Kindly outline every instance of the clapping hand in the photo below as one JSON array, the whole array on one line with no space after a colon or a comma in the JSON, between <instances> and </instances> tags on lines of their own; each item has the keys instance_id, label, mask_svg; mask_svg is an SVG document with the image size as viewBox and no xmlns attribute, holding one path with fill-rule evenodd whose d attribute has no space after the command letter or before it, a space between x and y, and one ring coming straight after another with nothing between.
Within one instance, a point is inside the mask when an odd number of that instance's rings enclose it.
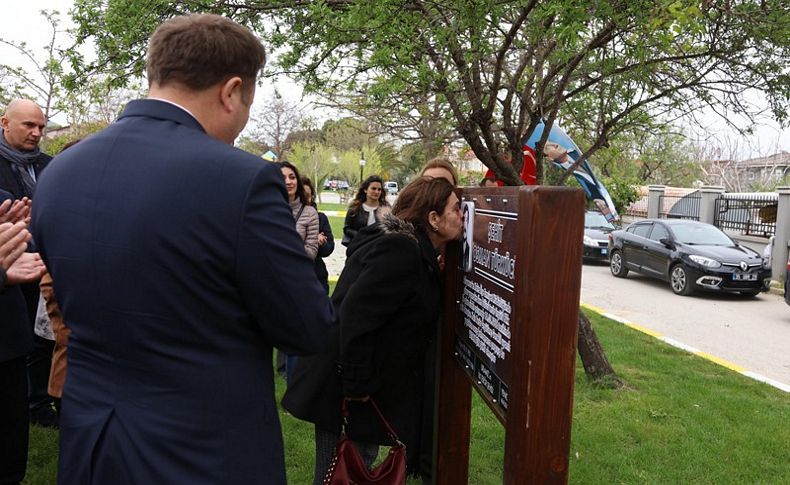
<instances>
[{"instance_id":1,"label":"clapping hand","mask_svg":"<svg viewBox=\"0 0 790 485\"><path fill-rule=\"evenodd\" d=\"M23 253L10 267L6 272L8 285L33 282L39 280L46 272L46 268L39 254L40 253Z\"/></svg>"},{"instance_id":2,"label":"clapping hand","mask_svg":"<svg viewBox=\"0 0 790 485\"><path fill-rule=\"evenodd\" d=\"M31 201L29 198L26 197L12 201L7 200L0 204L0 223L4 223L8 222L13 223L22 222L29 223L30 219Z\"/></svg>"},{"instance_id":3,"label":"clapping hand","mask_svg":"<svg viewBox=\"0 0 790 485\"><path fill-rule=\"evenodd\" d=\"M26 228L28 223L24 222L18 222L14 224L8 223L0 223L0 266L3 270L8 271L16 260L23 254L27 247L27 242L32 238Z\"/></svg>"},{"instance_id":4,"label":"clapping hand","mask_svg":"<svg viewBox=\"0 0 790 485\"><path fill-rule=\"evenodd\" d=\"M27 220L14 223L0 223L0 267L5 271L7 280L6 284L11 285L36 281L47 271L39 253L26 253L27 243L32 238L27 229Z\"/></svg>"}]
</instances>

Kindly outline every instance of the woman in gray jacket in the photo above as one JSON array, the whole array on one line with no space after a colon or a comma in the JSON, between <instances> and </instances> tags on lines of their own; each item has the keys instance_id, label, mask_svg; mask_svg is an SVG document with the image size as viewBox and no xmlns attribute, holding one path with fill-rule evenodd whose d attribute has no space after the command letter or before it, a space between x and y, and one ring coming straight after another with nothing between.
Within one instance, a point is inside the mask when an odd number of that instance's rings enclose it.
<instances>
[{"instance_id":1,"label":"woman in gray jacket","mask_svg":"<svg viewBox=\"0 0 790 485\"><path fill-rule=\"evenodd\" d=\"M317 256L319 245L319 223L318 212L310 203L304 189L298 169L288 161L277 162L281 169L297 231L304 243L304 249L309 258L315 260ZM281 375L285 374L286 381L290 381L289 376L294 366L296 357L287 355L278 349L277 360L277 372Z\"/></svg>"},{"instance_id":2,"label":"woman in gray jacket","mask_svg":"<svg viewBox=\"0 0 790 485\"><path fill-rule=\"evenodd\" d=\"M301 177L296 167L288 161L278 162L283 174L286 188L288 193L289 201L295 221L296 229L304 243L305 252L313 261L316 257L319 245L319 222L317 210L311 206L301 182Z\"/></svg>"}]
</instances>

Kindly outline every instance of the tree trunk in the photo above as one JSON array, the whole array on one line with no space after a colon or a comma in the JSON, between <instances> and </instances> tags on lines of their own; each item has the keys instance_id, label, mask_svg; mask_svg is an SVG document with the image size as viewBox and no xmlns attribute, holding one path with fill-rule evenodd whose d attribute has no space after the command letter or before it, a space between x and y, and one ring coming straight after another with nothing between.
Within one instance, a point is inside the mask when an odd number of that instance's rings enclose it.
<instances>
[{"instance_id":1,"label":"tree trunk","mask_svg":"<svg viewBox=\"0 0 790 485\"><path fill-rule=\"evenodd\" d=\"M585 372L595 383L606 387L619 388L625 386L624 382L618 377L609 362L593 328L590 321L584 313L580 311L578 321L579 321L578 334L578 350Z\"/></svg>"}]
</instances>

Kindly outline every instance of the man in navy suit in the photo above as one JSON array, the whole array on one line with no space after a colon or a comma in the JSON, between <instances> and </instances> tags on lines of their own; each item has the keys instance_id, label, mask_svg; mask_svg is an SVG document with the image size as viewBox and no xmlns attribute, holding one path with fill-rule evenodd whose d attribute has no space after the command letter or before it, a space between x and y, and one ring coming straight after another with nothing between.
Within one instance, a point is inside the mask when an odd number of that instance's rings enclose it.
<instances>
[{"instance_id":1,"label":"man in navy suit","mask_svg":"<svg viewBox=\"0 0 790 485\"><path fill-rule=\"evenodd\" d=\"M257 75L265 61L265 49L248 29L216 15L192 15L174 18L160 25L149 41L147 64L149 98L130 102L118 120L103 131L79 143L56 158L39 180L33 210L34 236L52 277L65 322L71 329L60 428L59 484L167 484L285 484L282 439L274 396L272 345L292 354L314 353L324 348L334 312L296 233L281 172L277 167L230 146L247 122Z\"/></svg>"}]
</instances>

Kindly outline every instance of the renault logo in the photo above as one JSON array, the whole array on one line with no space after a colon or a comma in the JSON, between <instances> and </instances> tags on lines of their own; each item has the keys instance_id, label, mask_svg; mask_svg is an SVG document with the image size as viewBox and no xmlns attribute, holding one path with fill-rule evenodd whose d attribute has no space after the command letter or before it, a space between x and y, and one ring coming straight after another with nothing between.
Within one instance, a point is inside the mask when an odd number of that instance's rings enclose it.
<instances>
[{"instance_id":1,"label":"renault logo","mask_svg":"<svg viewBox=\"0 0 790 485\"><path fill-rule=\"evenodd\" d=\"M748 269L748 265L745 261L741 261L740 263L740 267L743 271L747 271Z\"/></svg>"}]
</instances>

